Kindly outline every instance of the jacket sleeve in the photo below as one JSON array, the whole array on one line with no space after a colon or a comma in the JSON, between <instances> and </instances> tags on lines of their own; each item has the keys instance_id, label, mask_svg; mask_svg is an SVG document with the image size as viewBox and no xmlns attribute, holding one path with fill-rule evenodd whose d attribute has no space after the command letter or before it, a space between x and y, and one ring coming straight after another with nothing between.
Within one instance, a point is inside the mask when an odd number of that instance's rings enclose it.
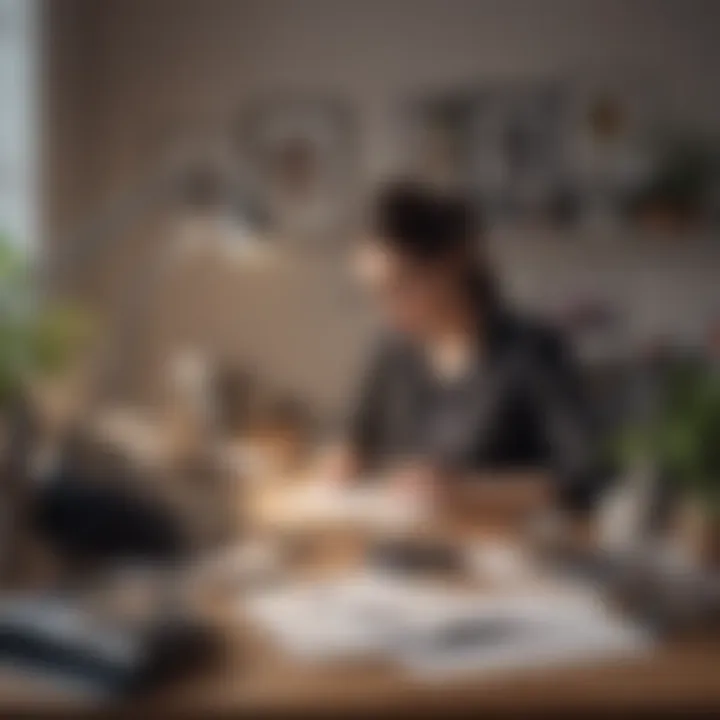
<instances>
[{"instance_id":1,"label":"jacket sleeve","mask_svg":"<svg viewBox=\"0 0 720 720\"><path fill-rule=\"evenodd\" d=\"M598 424L584 384L578 363L570 348L558 333L548 331L542 338L539 348L540 355L537 370L547 437L549 443L551 468L558 482L558 491L561 504L571 511L586 512L593 508L605 484L606 474L600 459L600 446Z\"/></svg>"},{"instance_id":2,"label":"jacket sleeve","mask_svg":"<svg viewBox=\"0 0 720 720\"><path fill-rule=\"evenodd\" d=\"M383 429L385 422L386 406L385 397L390 375L390 363L389 352L384 344L380 344L367 366L361 380L359 390L350 414L347 431L348 437L355 450L359 453L364 463L372 465L378 461L382 452Z\"/></svg>"}]
</instances>

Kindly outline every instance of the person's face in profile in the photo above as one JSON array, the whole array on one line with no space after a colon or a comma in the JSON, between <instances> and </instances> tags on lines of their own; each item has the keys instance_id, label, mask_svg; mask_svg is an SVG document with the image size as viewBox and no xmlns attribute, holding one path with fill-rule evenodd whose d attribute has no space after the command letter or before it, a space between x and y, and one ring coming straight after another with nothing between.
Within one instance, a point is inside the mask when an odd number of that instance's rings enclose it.
<instances>
[{"instance_id":1,"label":"person's face in profile","mask_svg":"<svg viewBox=\"0 0 720 720\"><path fill-rule=\"evenodd\" d=\"M377 306L384 320L397 331L410 336L423 337L433 330L441 319L457 284L456 264L450 261L427 262L412 258L395 249L380 238L368 238L361 243L354 257L354 272L362 287Z\"/></svg>"}]
</instances>

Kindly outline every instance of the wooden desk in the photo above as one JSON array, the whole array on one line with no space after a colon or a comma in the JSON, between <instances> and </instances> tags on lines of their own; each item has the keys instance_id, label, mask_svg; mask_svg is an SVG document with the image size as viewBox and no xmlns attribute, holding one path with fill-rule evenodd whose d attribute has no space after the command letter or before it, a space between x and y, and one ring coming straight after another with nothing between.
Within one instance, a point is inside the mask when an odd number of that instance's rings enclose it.
<instances>
[{"instance_id":1,"label":"wooden desk","mask_svg":"<svg viewBox=\"0 0 720 720\"><path fill-rule=\"evenodd\" d=\"M557 668L503 675L495 678L469 679L426 685L411 682L392 667L379 665L313 668L292 663L272 652L260 640L247 646L248 634L238 630L228 634L228 655L205 676L174 690L162 694L150 702L149 708L207 713L231 710L304 713L330 710L338 712L369 711L384 713L505 709L527 713L562 709L578 711L589 709L689 709L720 705L718 674L720 659L717 643L704 639L689 640L669 646L650 658L583 667Z\"/></svg>"},{"instance_id":2,"label":"wooden desk","mask_svg":"<svg viewBox=\"0 0 720 720\"><path fill-rule=\"evenodd\" d=\"M222 653L194 676L127 707L129 718L139 711L202 715L231 711L301 713L312 711L393 713L447 713L455 711L510 710L527 714L561 710L581 711L589 709L689 709L720 705L720 641L710 636L678 639L644 658L506 673L492 677L471 677L431 684L415 682L393 665L379 661L314 667L290 660L259 636L257 629L241 619L237 597L229 594L207 599L208 614L222 637ZM49 709L71 710L74 718L82 714L74 701L49 698L34 688L23 696L22 688L0 677L0 709L15 707L43 712ZM337 542L323 545L333 550L318 563L321 572L337 572L354 563L360 537L344 529L340 534L332 533Z\"/></svg>"},{"instance_id":3,"label":"wooden desk","mask_svg":"<svg viewBox=\"0 0 720 720\"><path fill-rule=\"evenodd\" d=\"M473 709L508 709L527 713L564 709L570 710L627 708L662 709L720 706L720 641L712 636L685 638L672 642L643 658L527 671L509 672L493 677L472 677L430 684L415 682L390 664L378 661L312 666L292 661L258 635L257 629L238 620L237 606L228 608L217 618L224 635L224 654L217 664L199 677L152 699L149 706L180 710L197 709L206 712L240 710L251 712L278 711L301 714L310 711L395 713L404 712L443 712ZM352 532L346 529L334 535L338 544L326 543L331 550L320 563L326 572L336 572L356 562L357 545Z\"/></svg>"}]
</instances>

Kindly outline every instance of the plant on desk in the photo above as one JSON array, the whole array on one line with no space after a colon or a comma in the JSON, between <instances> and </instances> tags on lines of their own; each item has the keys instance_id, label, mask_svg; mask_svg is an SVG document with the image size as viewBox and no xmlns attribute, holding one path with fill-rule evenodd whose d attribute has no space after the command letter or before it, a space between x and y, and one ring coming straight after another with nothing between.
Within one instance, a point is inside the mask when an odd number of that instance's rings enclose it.
<instances>
[{"instance_id":1,"label":"plant on desk","mask_svg":"<svg viewBox=\"0 0 720 720\"><path fill-rule=\"evenodd\" d=\"M28 381L35 377L59 372L67 365L72 351L87 331L86 323L79 310L68 305L45 305L39 300L33 269L26 254L15 246L7 237L0 235L0 408L5 409L22 391Z\"/></svg>"},{"instance_id":2,"label":"plant on desk","mask_svg":"<svg viewBox=\"0 0 720 720\"><path fill-rule=\"evenodd\" d=\"M627 429L621 436L620 443L621 454L626 462L649 461L659 475L667 479L682 501L682 509L679 514L680 527L696 553L714 565L720 564L720 371L718 367L698 359L684 359L672 361L664 370L654 410L646 421Z\"/></svg>"},{"instance_id":3,"label":"plant on desk","mask_svg":"<svg viewBox=\"0 0 720 720\"><path fill-rule=\"evenodd\" d=\"M63 373L89 329L83 315L76 309L67 305L42 303L36 284L36 277L28 254L12 243L9 238L0 234L0 451L3 488L2 501L12 508L10 515L15 521L20 512L24 495L23 471L28 448L30 428L28 409L28 399L46 379L58 379ZM3 538L2 550L8 557L13 558L13 538L16 533Z\"/></svg>"}]
</instances>

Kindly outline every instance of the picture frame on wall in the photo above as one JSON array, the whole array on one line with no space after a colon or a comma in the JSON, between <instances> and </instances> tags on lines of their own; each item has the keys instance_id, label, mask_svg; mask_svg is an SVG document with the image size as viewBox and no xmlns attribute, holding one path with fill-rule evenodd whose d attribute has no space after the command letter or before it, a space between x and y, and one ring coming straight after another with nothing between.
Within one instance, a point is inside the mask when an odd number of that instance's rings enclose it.
<instances>
[{"instance_id":1,"label":"picture frame on wall","mask_svg":"<svg viewBox=\"0 0 720 720\"><path fill-rule=\"evenodd\" d=\"M409 104L406 117L410 128L410 140L406 162L408 173L429 184L440 189L452 190L465 185L472 178L474 125L477 115L476 108L479 98L473 93L450 93L420 99Z\"/></svg>"},{"instance_id":2,"label":"picture frame on wall","mask_svg":"<svg viewBox=\"0 0 720 720\"><path fill-rule=\"evenodd\" d=\"M236 134L241 170L263 231L277 242L303 249L317 247L328 248L337 238L352 211L353 199L352 189L356 180L355 130L351 108L337 98L300 95L267 97L251 101L240 113L236 128Z\"/></svg>"},{"instance_id":3,"label":"picture frame on wall","mask_svg":"<svg viewBox=\"0 0 720 720\"><path fill-rule=\"evenodd\" d=\"M469 189L490 223L515 225L538 224L554 226L574 225L600 213L620 221L628 198L652 170L651 142L654 130L648 120L654 116L648 93L631 80L600 83L590 76L585 79L556 78L488 83L474 88L427 94L410 104L409 121L411 141L409 151L410 169L418 176L441 187Z\"/></svg>"},{"instance_id":4,"label":"picture frame on wall","mask_svg":"<svg viewBox=\"0 0 720 720\"><path fill-rule=\"evenodd\" d=\"M586 200L586 214L591 221L597 219L614 222L622 221L629 200L655 173L659 141L665 116L655 84L650 78L626 68L610 72L607 68L603 70L586 70L571 82L567 139L568 153L573 161L573 179Z\"/></svg>"},{"instance_id":5,"label":"picture frame on wall","mask_svg":"<svg viewBox=\"0 0 720 720\"><path fill-rule=\"evenodd\" d=\"M566 127L566 97L561 86L554 83L539 83L534 85L509 88L499 97L501 122L499 134L499 150L501 154L505 176L503 213L513 219L541 219L553 223L563 219L558 213L558 200L568 189L568 168L564 142Z\"/></svg>"},{"instance_id":6,"label":"picture frame on wall","mask_svg":"<svg viewBox=\"0 0 720 720\"><path fill-rule=\"evenodd\" d=\"M532 84L490 85L469 91L462 91L423 98L412 106L413 147L411 153L415 170L423 179L439 186L468 188L489 219L494 222L518 221L552 212L566 183L567 172L563 141L565 98L561 84L553 82Z\"/></svg>"}]
</instances>

